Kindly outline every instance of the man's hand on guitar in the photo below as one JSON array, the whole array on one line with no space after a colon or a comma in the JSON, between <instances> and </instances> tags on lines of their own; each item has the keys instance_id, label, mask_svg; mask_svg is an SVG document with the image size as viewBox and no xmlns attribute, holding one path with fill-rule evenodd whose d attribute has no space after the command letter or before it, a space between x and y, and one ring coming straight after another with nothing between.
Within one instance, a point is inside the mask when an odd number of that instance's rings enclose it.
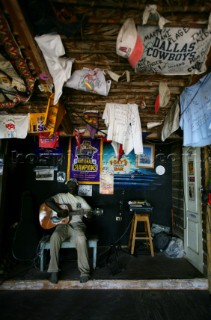
<instances>
[{"instance_id":1,"label":"man's hand on guitar","mask_svg":"<svg viewBox=\"0 0 211 320\"><path fill-rule=\"evenodd\" d=\"M60 218L65 218L69 216L69 210L65 209L61 209L57 212L57 216Z\"/></svg>"}]
</instances>

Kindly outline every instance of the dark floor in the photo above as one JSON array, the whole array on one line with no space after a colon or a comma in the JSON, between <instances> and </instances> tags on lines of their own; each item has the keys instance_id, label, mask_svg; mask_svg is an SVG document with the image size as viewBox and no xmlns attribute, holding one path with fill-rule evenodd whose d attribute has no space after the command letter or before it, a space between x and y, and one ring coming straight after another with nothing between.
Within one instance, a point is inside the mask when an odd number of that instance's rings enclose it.
<instances>
[{"instance_id":1,"label":"dark floor","mask_svg":"<svg viewBox=\"0 0 211 320\"><path fill-rule=\"evenodd\" d=\"M35 290L0 290L0 316L2 320L8 320L12 319L21 320L38 320L42 319L51 320L148 320L211 320L210 296L208 290L123 290L120 288L111 290L109 289L80 289ZM92 280L106 280L125 279L130 280L153 279L182 279L203 278L203 275L196 269L184 258L178 259L169 258L164 253L156 252L153 258L148 252L143 252L142 248L136 250L136 255L132 256L125 250L118 248L115 252L114 248L98 248L98 262L96 270L92 271ZM2 283L8 280L43 280L48 278L48 272L39 272L39 258L32 261L18 261L11 258L0 278ZM60 280L78 280L79 276L76 259L76 252L73 250L63 250L61 253L61 267Z\"/></svg>"},{"instance_id":2,"label":"dark floor","mask_svg":"<svg viewBox=\"0 0 211 320\"><path fill-rule=\"evenodd\" d=\"M20 320L38 320L42 319L51 320L156 320L211 320L211 311L209 303L209 295L207 291L183 291L149 290L145 291L139 290L63 290L33 291L0 291L0 312L2 320L9 320L13 319Z\"/></svg>"},{"instance_id":3,"label":"dark floor","mask_svg":"<svg viewBox=\"0 0 211 320\"><path fill-rule=\"evenodd\" d=\"M128 280L169 279L184 279L203 278L203 275L184 258L170 258L163 253L160 252L156 252L153 258L147 251L143 251L143 248L137 248L134 256L129 254L127 249L107 247L109 248L99 248L98 251L97 268L92 273L92 279L99 280L107 280L124 279ZM49 275L46 270L44 272L40 272L39 267L39 258L32 261L21 261L13 259L5 271L0 277L0 281L11 280L42 280L47 279ZM60 277L61 280L77 280L79 277L79 272L77 266L76 251L74 250L61 249L60 264L61 268ZM93 264L91 260L89 264Z\"/></svg>"}]
</instances>

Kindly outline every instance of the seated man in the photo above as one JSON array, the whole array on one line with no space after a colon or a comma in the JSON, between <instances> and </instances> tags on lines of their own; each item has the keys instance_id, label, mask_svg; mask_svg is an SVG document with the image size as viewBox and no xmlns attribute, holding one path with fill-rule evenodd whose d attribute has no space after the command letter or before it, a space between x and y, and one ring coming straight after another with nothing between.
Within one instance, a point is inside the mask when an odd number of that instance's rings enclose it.
<instances>
[{"instance_id":1,"label":"seated man","mask_svg":"<svg viewBox=\"0 0 211 320\"><path fill-rule=\"evenodd\" d=\"M78 268L80 272L80 282L82 283L87 282L90 278L90 270L86 235L85 237L86 226L82 219L91 209L88 203L81 197L77 195L78 191L78 183L76 179L69 179L66 183L68 189L68 193L60 193L53 196L46 200L45 202L48 207L57 212L57 216L60 218L64 218L70 215L69 223L65 224L58 224L55 229L51 236L50 241L50 260L48 270L51 274L50 278L50 282L54 283L58 283L59 261L59 252L61 245L63 241L70 237L74 240L76 246L77 254L77 258ZM65 209L61 209L60 205L64 205L65 204L68 206L69 210Z\"/></svg>"}]
</instances>

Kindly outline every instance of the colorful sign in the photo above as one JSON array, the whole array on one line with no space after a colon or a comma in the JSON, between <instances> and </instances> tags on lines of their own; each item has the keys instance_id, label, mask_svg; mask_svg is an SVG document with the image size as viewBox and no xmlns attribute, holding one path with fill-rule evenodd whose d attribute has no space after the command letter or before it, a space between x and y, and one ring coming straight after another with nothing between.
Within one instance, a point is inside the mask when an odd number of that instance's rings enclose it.
<instances>
[{"instance_id":1,"label":"colorful sign","mask_svg":"<svg viewBox=\"0 0 211 320\"><path fill-rule=\"evenodd\" d=\"M102 143L101 139L82 138L80 145L78 145L76 139L72 138L70 140L68 156L68 165L67 176L71 178L76 178L80 183L93 184L99 184L100 179L101 165L102 161L101 157L102 151Z\"/></svg>"},{"instance_id":2,"label":"colorful sign","mask_svg":"<svg viewBox=\"0 0 211 320\"><path fill-rule=\"evenodd\" d=\"M114 192L114 178L113 174L106 172L102 172L100 178L100 188L99 193L102 194L113 194Z\"/></svg>"},{"instance_id":3,"label":"colorful sign","mask_svg":"<svg viewBox=\"0 0 211 320\"><path fill-rule=\"evenodd\" d=\"M155 172L153 168L147 168L143 166L139 167L136 162L136 156L133 150L127 156L123 155L119 161L115 154L111 143L107 142L103 144L103 161L102 172L106 174L106 173L114 175L114 187L120 187L124 186L124 188L129 187L137 187L146 189L149 188L152 190L157 188L159 184L157 180L159 176ZM102 184L101 188L103 193L105 193L105 186L103 189L103 178L102 180Z\"/></svg>"}]
</instances>

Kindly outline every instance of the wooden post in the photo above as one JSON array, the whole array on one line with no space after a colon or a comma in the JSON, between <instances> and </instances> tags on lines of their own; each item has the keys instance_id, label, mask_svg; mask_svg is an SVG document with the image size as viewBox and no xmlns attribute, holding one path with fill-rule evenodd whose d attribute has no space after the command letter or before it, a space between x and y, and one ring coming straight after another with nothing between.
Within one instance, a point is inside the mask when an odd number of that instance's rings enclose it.
<instances>
[{"instance_id":1,"label":"wooden post","mask_svg":"<svg viewBox=\"0 0 211 320\"><path fill-rule=\"evenodd\" d=\"M206 222L207 240L207 269L208 287L209 292L211 295L211 207L208 203L207 208Z\"/></svg>"},{"instance_id":2,"label":"wooden post","mask_svg":"<svg viewBox=\"0 0 211 320\"><path fill-rule=\"evenodd\" d=\"M209 292L211 295L211 205L207 204L206 217L206 233L207 253L207 269L208 287ZM204 156L205 162L205 180L206 188L208 188L208 186L211 174L210 169L211 168L210 161L210 153L211 151L209 147L205 147L205 158Z\"/></svg>"},{"instance_id":3,"label":"wooden post","mask_svg":"<svg viewBox=\"0 0 211 320\"><path fill-rule=\"evenodd\" d=\"M27 25L24 17L20 7L17 0L2 0L4 8L8 13L13 23L14 28L17 32L21 38L22 43L27 51L33 65L37 74L44 73L48 75L49 79L45 81L40 80L41 84L42 82L49 86L49 89L52 85L52 78L49 72L45 61L43 57L42 53L36 43Z\"/></svg>"}]
</instances>

